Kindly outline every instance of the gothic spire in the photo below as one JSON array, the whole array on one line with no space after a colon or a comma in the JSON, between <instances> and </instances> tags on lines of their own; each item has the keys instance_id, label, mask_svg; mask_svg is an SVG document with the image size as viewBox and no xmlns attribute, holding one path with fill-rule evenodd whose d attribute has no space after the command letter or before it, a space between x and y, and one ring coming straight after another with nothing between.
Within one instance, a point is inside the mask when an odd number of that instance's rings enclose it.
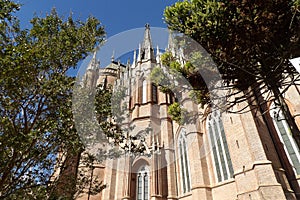
<instances>
[{"instance_id":1,"label":"gothic spire","mask_svg":"<svg viewBox=\"0 0 300 200\"><path fill-rule=\"evenodd\" d=\"M96 57L97 53L97 51L95 50L92 58L87 68L87 70L97 70L99 68L100 62Z\"/></svg>"},{"instance_id":2,"label":"gothic spire","mask_svg":"<svg viewBox=\"0 0 300 200\"><path fill-rule=\"evenodd\" d=\"M145 29L143 42L141 48L141 60L150 60L155 61L154 52L152 45L150 30L150 25L148 23L145 25Z\"/></svg>"},{"instance_id":3,"label":"gothic spire","mask_svg":"<svg viewBox=\"0 0 300 200\"><path fill-rule=\"evenodd\" d=\"M168 44L167 51L170 51L175 57L176 52L175 49L175 45L172 31L169 30Z\"/></svg>"},{"instance_id":4,"label":"gothic spire","mask_svg":"<svg viewBox=\"0 0 300 200\"><path fill-rule=\"evenodd\" d=\"M145 26L144 38L142 48L146 49L150 47L151 48L152 48L152 44L150 32L150 25L147 23Z\"/></svg>"}]
</instances>

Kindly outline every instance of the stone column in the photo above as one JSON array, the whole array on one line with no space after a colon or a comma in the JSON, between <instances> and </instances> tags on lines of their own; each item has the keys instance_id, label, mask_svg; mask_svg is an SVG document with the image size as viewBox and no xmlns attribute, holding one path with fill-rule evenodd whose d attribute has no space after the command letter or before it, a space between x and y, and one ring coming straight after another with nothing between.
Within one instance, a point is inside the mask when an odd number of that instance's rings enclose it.
<instances>
[{"instance_id":1,"label":"stone column","mask_svg":"<svg viewBox=\"0 0 300 200\"><path fill-rule=\"evenodd\" d=\"M174 138L172 128L172 123L170 119L166 118L161 121L161 127L162 127L161 131L161 135L163 139L164 149L165 154L164 155L166 161L165 161L164 165L166 165L167 171L166 175L167 181L167 199L172 200L178 199L177 198L177 186L176 173L177 175L176 169L176 165L174 145Z\"/></svg>"},{"instance_id":2,"label":"stone column","mask_svg":"<svg viewBox=\"0 0 300 200\"><path fill-rule=\"evenodd\" d=\"M192 196L201 197L201 200L211 200L211 190L209 178L208 174L208 169L206 157L204 150L203 138L203 134L199 132L191 132L187 134L188 146L188 155L190 163L190 168L191 188Z\"/></svg>"},{"instance_id":3,"label":"stone column","mask_svg":"<svg viewBox=\"0 0 300 200\"><path fill-rule=\"evenodd\" d=\"M157 155L154 149L153 151L151 161L151 192L150 197L151 195L151 200L157 200L158 192L158 184L157 167Z\"/></svg>"},{"instance_id":4,"label":"stone column","mask_svg":"<svg viewBox=\"0 0 300 200\"><path fill-rule=\"evenodd\" d=\"M130 156L128 155L126 155L124 159L125 160L124 165L124 185L123 183L124 187L124 197L121 199L126 200L130 200L131 182L131 167Z\"/></svg>"}]
</instances>

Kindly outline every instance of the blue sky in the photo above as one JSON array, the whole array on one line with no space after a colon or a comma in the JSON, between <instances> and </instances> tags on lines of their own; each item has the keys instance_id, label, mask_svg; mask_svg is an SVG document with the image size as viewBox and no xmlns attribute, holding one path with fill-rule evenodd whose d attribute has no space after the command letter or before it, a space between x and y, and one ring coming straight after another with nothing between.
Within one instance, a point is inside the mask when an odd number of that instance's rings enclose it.
<instances>
[{"instance_id":1,"label":"blue sky","mask_svg":"<svg viewBox=\"0 0 300 200\"><path fill-rule=\"evenodd\" d=\"M108 37L127 30L135 28L143 27L145 23L149 23L153 27L166 27L166 25L163 21L163 11L166 6L171 5L177 1L175 0L97 0L27 0L19 0L18 3L24 4L21 8L17 15L20 17L22 26L25 27L30 27L29 23L28 23L35 13L39 16L43 16L51 11L54 6L60 15L67 16L72 12L74 17L84 20L91 15L99 19L104 26Z\"/></svg>"},{"instance_id":2,"label":"blue sky","mask_svg":"<svg viewBox=\"0 0 300 200\"><path fill-rule=\"evenodd\" d=\"M51 11L52 8L55 7L59 15L66 17L72 13L73 18L83 20L90 16L93 16L99 19L104 27L107 34L107 39L114 38L113 36L118 35L119 33L137 28L143 28L145 24L149 23L151 27L156 27L165 28L168 26L164 23L163 16L163 12L166 7L173 4L179 0L97 0L24 0L14 0L22 5L20 10L17 14L23 28L30 28L30 19L32 19L34 15L40 16L44 16ZM86 68L85 64L90 62L91 56L89 56L83 61L78 63L76 70L69 70L71 76L76 75L79 69ZM100 61L103 68L110 59L104 58L97 56ZM112 47L106 52L110 57L113 51L118 50ZM141 38L137 38L134 40L142 40L143 34L143 29L141 29L141 33L135 35L140 35ZM139 41L137 41L136 47L140 41Z\"/></svg>"}]
</instances>

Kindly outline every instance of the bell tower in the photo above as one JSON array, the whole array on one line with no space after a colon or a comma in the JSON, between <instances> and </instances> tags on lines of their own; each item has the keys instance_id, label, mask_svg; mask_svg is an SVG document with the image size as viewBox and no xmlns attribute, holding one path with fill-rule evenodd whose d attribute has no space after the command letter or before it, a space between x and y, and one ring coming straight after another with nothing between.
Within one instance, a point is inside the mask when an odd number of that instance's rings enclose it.
<instances>
[{"instance_id":1,"label":"bell tower","mask_svg":"<svg viewBox=\"0 0 300 200\"><path fill-rule=\"evenodd\" d=\"M138 199L143 200L166 200L169 193L172 196L176 194L175 179L175 166L166 164L167 160L166 155L170 161L174 155L170 152L173 147L172 144L173 133L172 126L172 121L166 112L171 99L164 93L159 91L158 87L151 82L150 75L154 67L160 66L160 52L158 47L154 50L152 42L149 24L145 24L145 28L143 41L139 45L138 52L134 51L133 62L125 67L121 67L119 74L114 83L114 89L125 85L127 97L125 98L124 103L128 103L128 112L127 119L122 123L128 126L128 134L137 138L139 143L145 147L145 154L140 155L136 154L129 155L115 161L110 159L106 164L110 165L112 169L106 168L104 183L110 185L118 185L117 189L109 188L103 190L102 198L106 199L110 198L128 200ZM168 178L168 171L170 176Z\"/></svg>"}]
</instances>

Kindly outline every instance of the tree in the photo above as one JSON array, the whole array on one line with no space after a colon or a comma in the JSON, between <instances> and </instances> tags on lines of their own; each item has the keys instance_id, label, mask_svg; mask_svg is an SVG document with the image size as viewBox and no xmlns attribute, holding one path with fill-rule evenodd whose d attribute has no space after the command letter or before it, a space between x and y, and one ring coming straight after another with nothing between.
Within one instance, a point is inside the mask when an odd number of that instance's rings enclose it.
<instances>
[{"instance_id":1,"label":"tree","mask_svg":"<svg viewBox=\"0 0 300 200\"><path fill-rule=\"evenodd\" d=\"M295 1L287 1L283 0L273 1L269 0L265 1L253 1L245 0L241 1L229 0L214 1L214 0L193 0L179 2L165 9L165 20L170 29L178 31L190 36L206 49L217 64L219 70L228 89L233 89L235 98L226 105L231 107L240 102L247 101L251 109L259 109L262 113L266 113L266 100L262 97L273 95L275 101L281 108L291 128L294 137L300 147L300 133L284 99L283 94L292 84L296 84L299 76L288 60L299 56L300 52L299 43L299 34L300 30L299 21L299 0ZM245 108L239 111L240 114Z\"/></svg>"},{"instance_id":2,"label":"tree","mask_svg":"<svg viewBox=\"0 0 300 200\"><path fill-rule=\"evenodd\" d=\"M165 9L165 20L170 29L179 31L191 37L206 49L216 63L225 84L223 88L232 92L227 95L228 101L225 108L229 112L231 112L230 108L241 102L247 102L247 106L234 113L242 113L250 110L254 115L261 115L269 129L272 130L269 126L273 126L267 119L268 108L267 101L273 98L277 108L279 107L290 127L293 136L299 147L300 145L300 133L294 118L291 114L284 98L284 93L293 85L299 86L299 75L289 61L290 58L299 57L300 51L299 35L300 29L300 0L291 1L279 0L254 1L246 0L239 1L233 0L192 0L179 2ZM290 180L294 178L294 173L286 172ZM292 182L291 187L295 189L299 187Z\"/></svg>"},{"instance_id":3,"label":"tree","mask_svg":"<svg viewBox=\"0 0 300 200\"><path fill-rule=\"evenodd\" d=\"M57 188L59 181L53 177L54 168L61 165L63 170L67 168L66 164L71 162L67 159L61 160L57 155L62 152L74 159L79 160L79 154L83 149L75 130L71 107L72 97L72 89L75 79L66 75L67 70L75 67L79 61L85 58L104 38L104 30L99 21L93 17L89 17L85 22L73 20L72 15L65 19L57 15L55 10L43 18L35 16L31 21L32 28L22 30L19 25L19 20L13 15L21 6L9 0L0 0L0 23L0 103L0 199L43 199L56 198L54 194L59 195ZM74 192L74 181L67 197L71 197Z\"/></svg>"}]
</instances>

